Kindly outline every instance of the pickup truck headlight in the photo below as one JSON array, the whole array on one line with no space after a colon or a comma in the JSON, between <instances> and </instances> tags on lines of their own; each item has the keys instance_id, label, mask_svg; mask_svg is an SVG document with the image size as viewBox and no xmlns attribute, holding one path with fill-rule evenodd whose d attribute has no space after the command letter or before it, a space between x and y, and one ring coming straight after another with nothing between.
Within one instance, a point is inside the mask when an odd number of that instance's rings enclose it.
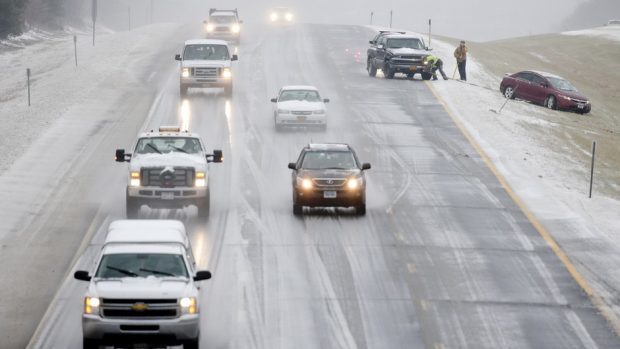
<instances>
[{"instance_id":1,"label":"pickup truck headlight","mask_svg":"<svg viewBox=\"0 0 620 349\"><path fill-rule=\"evenodd\" d=\"M98 314L99 312L100 301L99 298L93 297L85 297L84 304L84 313L87 314Z\"/></svg>"},{"instance_id":2,"label":"pickup truck headlight","mask_svg":"<svg viewBox=\"0 0 620 349\"><path fill-rule=\"evenodd\" d=\"M206 187L206 177L205 172L196 172L195 186L198 187Z\"/></svg>"},{"instance_id":3,"label":"pickup truck headlight","mask_svg":"<svg viewBox=\"0 0 620 349\"><path fill-rule=\"evenodd\" d=\"M182 68L182 77L185 78L189 77L190 75L190 68Z\"/></svg>"},{"instance_id":4,"label":"pickup truck headlight","mask_svg":"<svg viewBox=\"0 0 620 349\"><path fill-rule=\"evenodd\" d=\"M348 179L346 185L349 190L356 190L360 188L362 186L363 180L361 177L353 177Z\"/></svg>"},{"instance_id":5,"label":"pickup truck headlight","mask_svg":"<svg viewBox=\"0 0 620 349\"><path fill-rule=\"evenodd\" d=\"M141 185L140 176L140 172L136 171L132 171L131 173L130 171L130 186L134 187L138 187Z\"/></svg>"},{"instance_id":6,"label":"pickup truck headlight","mask_svg":"<svg viewBox=\"0 0 620 349\"><path fill-rule=\"evenodd\" d=\"M232 77L232 73L230 69L228 68L224 68L222 72L222 77L226 79L230 79Z\"/></svg>"},{"instance_id":7,"label":"pickup truck headlight","mask_svg":"<svg viewBox=\"0 0 620 349\"><path fill-rule=\"evenodd\" d=\"M279 17L278 13L274 12L272 13L271 13L270 17L271 21L275 22L276 21L280 18Z\"/></svg>"},{"instance_id":8,"label":"pickup truck headlight","mask_svg":"<svg viewBox=\"0 0 620 349\"><path fill-rule=\"evenodd\" d=\"M239 33L240 31L240 25L238 24L234 24L231 29L233 33Z\"/></svg>"},{"instance_id":9,"label":"pickup truck headlight","mask_svg":"<svg viewBox=\"0 0 620 349\"><path fill-rule=\"evenodd\" d=\"M299 177L296 178L297 187L300 187L305 190L309 190L313 188L313 184L311 179L307 178Z\"/></svg>"},{"instance_id":10,"label":"pickup truck headlight","mask_svg":"<svg viewBox=\"0 0 620 349\"><path fill-rule=\"evenodd\" d=\"M280 114L290 114L290 110L282 109L277 109L277 113Z\"/></svg>"},{"instance_id":11,"label":"pickup truck headlight","mask_svg":"<svg viewBox=\"0 0 620 349\"><path fill-rule=\"evenodd\" d=\"M215 29L215 28L214 24L210 23L209 23L205 25L205 30L209 33L213 32Z\"/></svg>"},{"instance_id":12,"label":"pickup truck headlight","mask_svg":"<svg viewBox=\"0 0 620 349\"><path fill-rule=\"evenodd\" d=\"M179 304L181 309L182 314L194 314L198 313L197 302L195 297L184 297L179 300Z\"/></svg>"}]
</instances>

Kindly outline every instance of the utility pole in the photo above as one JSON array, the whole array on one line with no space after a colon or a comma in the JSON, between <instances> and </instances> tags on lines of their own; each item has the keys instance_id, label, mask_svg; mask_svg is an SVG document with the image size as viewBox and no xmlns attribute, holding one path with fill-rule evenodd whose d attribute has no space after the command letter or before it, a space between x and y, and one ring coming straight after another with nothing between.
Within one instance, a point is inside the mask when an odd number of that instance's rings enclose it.
<instances>
[{"instance_id":1,"label":"utility pole","mask_svg":"<svg viewBox=\"0 0 620 349\"><path fill-rule=\"evenodd\" d=\"M374 12L371 12L370 15L370 25L374 24L373 23L373 20Z\"/></svg>"},{"instance_id":2,"label":"utility pole","mask_svg":"<svg viewBox=\"0 0 620 349\"><path fill-rule=\"evenodd\" d=\"M594 171L595 158L596 146L596 141L593 141L592 146L592 155L591 164L590 179L589 194L589 198L593 197L592 196L593 181Z\"/></svg>"},{"instance_id":3,"label":"utility pole","mask_svg":"<svg viewBox=\"0 0 620 349\"><path fill-rule=\"evenodd\" d=\"M127 13L128 27L128 31L131 31L131 8L130 5L127 9Z\"/></svg>"},{"instance_id":4,"label":"utility pole","mask_svg":"<svg viewBox=\"0 0 620 349\"><path fill-rule=\"evenodd\" d=\"M390 10L390 22L389 27L392 28L393 12L394 11Z\"/></svg>"},{"instance_id":5,"label":"utility pole","mask_svg":"<svg viewBox=\"0 0 620 349\"><path fill-rule=\"evenodd\" d=\"M431 19L428 20L429 30L429 42L428 46L430 49L431 45Z\"/></svg>"},{"instance_id":6,"label":"utility pole","mask_svg":"<svg viewBox=\"0 0 620 349\"><path fill-rule=\"evenodd\" d=\"M92 22L93 26L92 39L93 46L95 46L95 30L96 26L97 10L98 5L97 0L92 0Z\"/></svg>"}]
</instances>

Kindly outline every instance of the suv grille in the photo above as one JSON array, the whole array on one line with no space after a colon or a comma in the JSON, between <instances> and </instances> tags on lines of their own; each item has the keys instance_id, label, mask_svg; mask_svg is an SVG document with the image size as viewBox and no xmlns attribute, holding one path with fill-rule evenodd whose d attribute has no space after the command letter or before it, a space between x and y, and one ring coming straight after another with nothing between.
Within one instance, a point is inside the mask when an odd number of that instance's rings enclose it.
<instances>
[{"instance_id":1,"label":"suv grille","mask_svg":"<svg viewBox=\"0 0 620 349\"><path fill-rule=\"evenodd\" d=\"M179 316L179 308L176 299L107 299L103 298L101 302L101 316L105 318L174 318Z\"/></svg>"},{"instance_id":2,"label":"suv grille","mask_svg":"<svg viewBox=\"0 0 620 349\"><path fill-rule=\"evenodd\" d=\"M220 32L229 32L230 30L230 28L228 27L217 27L216 26L215 31Z\"/></svg>"},{"instance_id":3,"label":"suv grille","mask_svg":"<svg viewBox=\"0 0 620 349\"><path fill-rule=\"evenodd\" d=\"M318 179L313 179L314 184L318 186L319 187L340 187L344 185L346 181L346 179L334 178L316 178Z\"/></svg>"},{"instance_id":4,"label":"suv grille","mask_svg":"<svg viewBox=\"0 0 620 349\"><path fill-rule=\"evenodd\" d=\"M144 186L160 187L164 188L185 187L193 187L195 180L195 173L193 168L189 167L175 167L173 173L169 172L164 172L164 167L141 168L141 185Z\"/></svg>"}]
</instances>

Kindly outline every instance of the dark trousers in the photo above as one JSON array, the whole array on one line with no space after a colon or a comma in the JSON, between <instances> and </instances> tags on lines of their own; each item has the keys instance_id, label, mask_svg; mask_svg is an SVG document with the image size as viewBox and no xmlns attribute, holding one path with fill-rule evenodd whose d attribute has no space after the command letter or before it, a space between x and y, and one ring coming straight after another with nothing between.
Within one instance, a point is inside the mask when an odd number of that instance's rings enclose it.
<instances>
[{"instance_id":1,"label":"dark trousers","mask_svg":"<svg viewBox=\"0 0 620 349\"><path fill-rule=\"evenodd\" d=\"M461 62L457 62L460 76L460 80L466 81L467 80L466 75L466 60L465 60Z\"/></svg>"},{"instance_id":2,"label":"dark trousers","mask_svg":"<svg viewBox=\"0 0 620 349\"><path fill-rule=\"evenodd\" d=\"M432 76L433 80L437 80L436 70L437 71L438 69L440 73L444 79L445 80L447 80L448 79L444 71L443 70L443 61L440 59L439 58L434 66L433 65L432 72Z\"/></svg>"}]
</instances>

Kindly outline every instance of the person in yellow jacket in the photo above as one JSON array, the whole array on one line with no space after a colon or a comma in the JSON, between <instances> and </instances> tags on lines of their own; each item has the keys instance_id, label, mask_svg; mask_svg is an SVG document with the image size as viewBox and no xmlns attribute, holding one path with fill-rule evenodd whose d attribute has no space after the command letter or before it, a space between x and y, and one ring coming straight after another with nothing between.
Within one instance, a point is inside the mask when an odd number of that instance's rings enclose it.
<instances>
[{"instance_id":1,"label":"person in yellow jacket","mask_svg":"<svg viewBox=\"0 0 620 349\"><path fill-rule=\"evenodd\" d=\"M438 80L436 73L438 69L439 71L442 76L444 80L448 80L448 78L443 70L443 61L439 58L438 57L433 55L430 55L425 58L425 63L430 70L432 74L432 80Z\"/></svg>"},{"instance_id":2,"label":"person in yellow jacket","mask_svg":"<svg viewBox=\"0 0 620 349\"><path fill-rule=\"evenodd\" d=\"M468 49L465 44L465 41L462 40L459 46L455 49L454 53L454 57L456 58L458 68L460 76L460 80L466 81L467 80L466 73L466 65Z\"/></svg>"}]
</instances>

